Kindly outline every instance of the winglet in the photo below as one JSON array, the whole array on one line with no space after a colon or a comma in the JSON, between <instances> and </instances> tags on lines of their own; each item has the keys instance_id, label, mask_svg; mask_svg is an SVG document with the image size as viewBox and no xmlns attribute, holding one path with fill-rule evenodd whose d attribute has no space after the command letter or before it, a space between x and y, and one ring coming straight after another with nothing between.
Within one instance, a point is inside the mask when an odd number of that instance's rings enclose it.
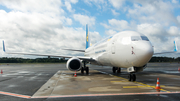
<instances>
[{"instance_id":1,"label":"winglet","mask_svg":"<svg viewBox=\"0 0 180 101\"><path fill-rule=\"evenodd\" d=\"M174 51L177 52L178 50L176 43L176 41L174 41Z\"/></svg>"},{"instance_id":2,"label":"winglet","mask_svg":"<svg viewBox=\"0 0 180 101\"><path fill-rule=\"evenodd\" d=\"M89 35L88 24L86 24L86 49L89 48L90 44L89 40L90 42L89 38Z\"/></svg>"},{"instance_id":3,"label":"winglet","mask_svg":"<svg viewBox=\"0 0 180 101\"><path fill-rule=\"evenodd\" d=\"M3 50L5 53L5 48L4 39L3 42Z\"/></svg>"}]
</instances>

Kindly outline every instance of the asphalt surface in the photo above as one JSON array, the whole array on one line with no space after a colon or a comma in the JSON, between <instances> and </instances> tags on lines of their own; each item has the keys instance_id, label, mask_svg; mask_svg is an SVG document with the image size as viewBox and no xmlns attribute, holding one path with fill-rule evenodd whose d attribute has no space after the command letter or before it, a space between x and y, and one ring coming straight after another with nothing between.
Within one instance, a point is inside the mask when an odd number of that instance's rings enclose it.
<instances>
[{"instance_id":1,"label":"asphalt surface","mask_svg":"<svg viewBox=\"0 0 180 101\"><path fill-rule=\"evenodd\" d=\"M112 68L107 66L101 67L103 66L98 66L90 65L90 75L83 75L78 72L77 77L73 77L73 72L68 72L64 64L1 64L0 69L4 72L0 76L0 101L56 101L63 100L70 101L85 100L90 101L94 100L113 101L119 100L134 101L153 101L151 100L160 101L179 101L180 97L180 93L174 93L176 92L180 92L180 71L178 71L180 64L176 63L149 63L146 69L142 72L136 73L137 78L136 82L131 82L127 81L128 74L125 69L122 69L122 73L118 74L112 74ZM160 94L154 93L157 91L153 88L156 84L157 78L159 78L161 87ZM48 89L52 88L49 93L47 93ZM43 94L47 94L49 96L43 96ZM54 82L57 85L53 86ZM100 94L102 95L95 95ZM36 96L33 98L31 97ZM48 87L46 88L42 87Z\"/></svg>"}]
</instances>

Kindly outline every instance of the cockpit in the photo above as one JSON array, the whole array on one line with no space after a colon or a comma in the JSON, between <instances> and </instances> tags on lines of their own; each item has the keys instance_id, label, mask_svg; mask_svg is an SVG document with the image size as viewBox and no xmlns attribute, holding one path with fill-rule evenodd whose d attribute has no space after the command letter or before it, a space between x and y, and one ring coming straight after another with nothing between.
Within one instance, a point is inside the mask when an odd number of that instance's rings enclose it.
<instances>
[{"instance_id":1,"label":"cockpit","mask_svg":"<svg viewBox=\"0 0 180 101\"><path fill-rule=\"evenodd\" d=\"M149 39L145 36L131 36L131 41L141 41L139 40L149 41Z\"/></svg>"}]
</instances>

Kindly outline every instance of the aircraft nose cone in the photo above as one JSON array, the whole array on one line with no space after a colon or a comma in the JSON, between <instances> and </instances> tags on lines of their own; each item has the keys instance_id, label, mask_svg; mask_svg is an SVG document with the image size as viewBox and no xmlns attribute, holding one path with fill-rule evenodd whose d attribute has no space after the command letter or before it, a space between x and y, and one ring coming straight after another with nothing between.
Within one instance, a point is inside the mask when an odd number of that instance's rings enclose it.
<instances>
[{"instance_id":1,"label":"aircraft nose cone","mask_svg":"<svg viewBox=\"0 0 180 101\"><path fill-rule=\"evenodd\" d=\"M149 61L152 57L152 56L154 53L152 45L148 42L144 42L140 44L139 45L137 50L139 50L135 53L138 53L136 55L139 61L138 64L140 66L142 66L149 62Z\"/></svg>"}]
</instances>

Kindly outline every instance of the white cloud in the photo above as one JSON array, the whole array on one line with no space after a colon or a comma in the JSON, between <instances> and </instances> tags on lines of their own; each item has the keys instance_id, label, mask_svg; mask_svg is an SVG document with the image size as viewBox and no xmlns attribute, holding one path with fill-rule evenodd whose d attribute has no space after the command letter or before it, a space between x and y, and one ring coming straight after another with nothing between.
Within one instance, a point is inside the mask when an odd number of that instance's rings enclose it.
<instances>
[{"instance_id":1,"label":"white cloud","mask_svg":"<svg viewBox=\"0 0 180 101\"><path fill-rule=\"evenodd\" d=\"M113 15L116 15L114 16L121 14L112 9L111 12L112 10Z\"/></svg>"},{"instance_id":2,"label":"white cloud","mask_svg":"<svg viewBox=\"0 0 180 101\"><path fill-rule=\"evenodd\" d=\"M147 35L147 34L150 35L158 35L163 34L161 33L165 31L164 30L163 27L159 24L158 23L154 24L145 23L143 24L137 25L137 31ZM164 35L165 34L167 33L164 33Z\"/></svg>"},{"instance_id":3,"label":"white cloud","mask_svg":"<svg viewBox=\"0 0 180 101\"><path fill-rule=\"evenodd\" d=\"M97 5L106 4L106 0L84 0L84 2L90 5L94 4Z\"/></svg>"},{"instance_id":4,"label":"white cloud","mask_svg":"<svg viewBox=\"0 0 180 101\"><path fill-rule=\"evenodd\" d=\"M108 0L112 5L113 7L117 9L121 8L123 4L125 1L126 0Z\"/></svg>"},{"instance_id":5,"label":"white cloud","mask_svg":"<svg viewBox=\"0 0 180 101\"><path fill-rule=\"evenodd\" d=\"M173 4L172 6L169 2L164 2L160 0L153 1L151 0L146 0L148 1L142 0L144 1L140 0L135 0L134 6L128 9L128 13L127 15L135 20L136 20L142 23L160 23L164 25L164 26L168 26L172 24L173 23L177 23L177 21L172 12L173 8Z\"/></svg>"},{"instance_id":6,"label":"white cloud","mask_svg":"<svg viewBox=\"0 0 180 101\"><path fill-rule=\"evenodd\" d=\"M89 24L87 25L91 26L95 25L95 17L90 17L86 15L76 14L74 14L73 17L75 20L79 22L83 25Z\"/></svg>"},{"instance_id":7,"label":"white cloud","mask_svg":"<svg viewBox=\"0 0 180 101\"><path fill-rule=\"evenodd\" d=\"M109 19L111 20L108 20L108 25L104 23L101 23L101 25L105 27L107 29L109 29L117 31L121 31L125 30L132 29L130 26L132 25L128 25L130 24L125 20Z\"/></svg>"},{"instance_id":8,"label":"white cloud","mask_svg":"<svg viewBox=\"0 0 180 101\"><path fill-rule=\"evenodd\" d=\"M110 25L117 28L117 30L120 29L128 29L129 28L128 23L128 22L124 20L120 20L112 19L108 21Z\"/></svg>"},{"instance_id":9,"label":"white cloud","mask_svg":"<svg viewBox=\"0 0 180 101\"><path fill-rule=\"evenodd\" d=\"M74 4L75 4L79 1L77 0L65 0L65 5L68 11L70 12L74 12L76 10L72 9L71 3Z\"/></svg>"},{"instance_id":10,"label":"white cloud","mask_svg":"<svg viewBox=\"0 0 180 101\"><path fill-rule=\"evenodd\" d=\"M178 0L172 0L172 3L178 3Z\"/></svg>"},{"instance_id":11,"label":"white cloud","mask_svg":"<svg viewBox=\"0 0 180 101\"><path fill-rule=\"evenodd\" d=\"M1 40L5 40L6 48L7 51L14 52L20 52L48 54L58 54L58 55L62 54L75 55L79 55L79 53L66 51L61 50L61 48L84 49L85 49L85 32L86 31L81 28L76 28L66 27L66 25L70 25L74 24L70 16L66 17L64 11L61 7L62 5L61 1L49 1L51 0L41 2L37 0L27 1L22 0L18 1L15 1L5 0L0 3L1 4L11 9L11 11L7 12L3 10L0 10L0 17L1 15L0 23L1 21L0 28L0 36ZM82 23L86 23L87 22L91 25L95 25L95 18L93 17L89 17L82 15L83 22L79 21ZM101 37L98 32L89 32L92 37L92 43L97 41L101 39ZM5 56L11 56L22 57L19 55L6 55L2 53L2 51L0 51L2 57ZM77 0L70 0L69 2L73 3L77 3ZM0 49L2 50L2 46L0 44ZM21 56L24 57L30 57L28 56ZM73 8L70 9L73 10Z\"/></svg>"},{"instance_id":12,"label":"white cloud","mask_svg":"<svg viewBox=\"0 0 180 101\"><path fill-rule=\"evenodd\" d=\"M76 4L78 1L79 0L70 0L71 3ZM65 0L67 1L69 0Z\"/></svg>"},{"instance_id":13,"label":"white cloud","mask_svg":"<svg viewBox=\"0 0 180 101\"><path fill-rule=\"evenodd\" d=\"M177 20L180 24L180 16L177 16Z\"/></svg>"},{"instance_id":14,"label":"white cloud","mask_svg":"<svg viewBox=\"0 0 180 101\"><path fill-rule=\"evenodd\" d=\"M83 0L84 2L90 6L96 5L95 6L99 9L97 10L104 9L102 10L107 9L107 4L108 6L107 0Z\"/></svg>"},{"instance_id":15,"label":"white cloud","mask_svg":"<svg viewBox=\"0 0 180 101\"><path fill-rule=\"evenodd\" d=\"M65 1L65 5L66 7L69 12L73 12L70 2Z\"/></svg>"},{"instance_id":16,"label":"white cloud","mask_svg":"<svg viewBox=\"0 0 180 101\"><path fill-rule=\"evenodd\" d=\"M108 35L112 35L117 34L117 32L113 30L109 30L105 31L105 34Z\"/></svg>"},{"instance_id":17,"label":"white cloud","mask_svg":"<svg viewBox=\"0 0 180 101\"><path fill-rule=\"evenodd\" d=\"M168 31L170 35L178 35L180 33L179 29L175 26L171 26L169 30Z\"/></svg>"},{"instance_id":18,"label":"white cloud","mask_svg":"<svg viewBox=\"0 0 180 101\"><path fill-rule=\"evenodd\" d=\"M66 18L66 24L68 25L72 25L72 19L68 18Z\"/></svg>"},{"instance_id":19,"label":"white cloud","mask_svg":"<svg viewBox=\"0 0 180 101\"><path fill-rule=\"evenodd\" d=\"M49 12L47 13L53 12L50 14L57 13L55 14L64 13L64 10L63 9L59 9L61 8L59 7L63 5L61 1L59 0L46 0L42 2L41 0L1 0L1 4L6 6L8 8L16 11L29 12L36 12L45 13Z\"/></svg>"}]
</instances>

